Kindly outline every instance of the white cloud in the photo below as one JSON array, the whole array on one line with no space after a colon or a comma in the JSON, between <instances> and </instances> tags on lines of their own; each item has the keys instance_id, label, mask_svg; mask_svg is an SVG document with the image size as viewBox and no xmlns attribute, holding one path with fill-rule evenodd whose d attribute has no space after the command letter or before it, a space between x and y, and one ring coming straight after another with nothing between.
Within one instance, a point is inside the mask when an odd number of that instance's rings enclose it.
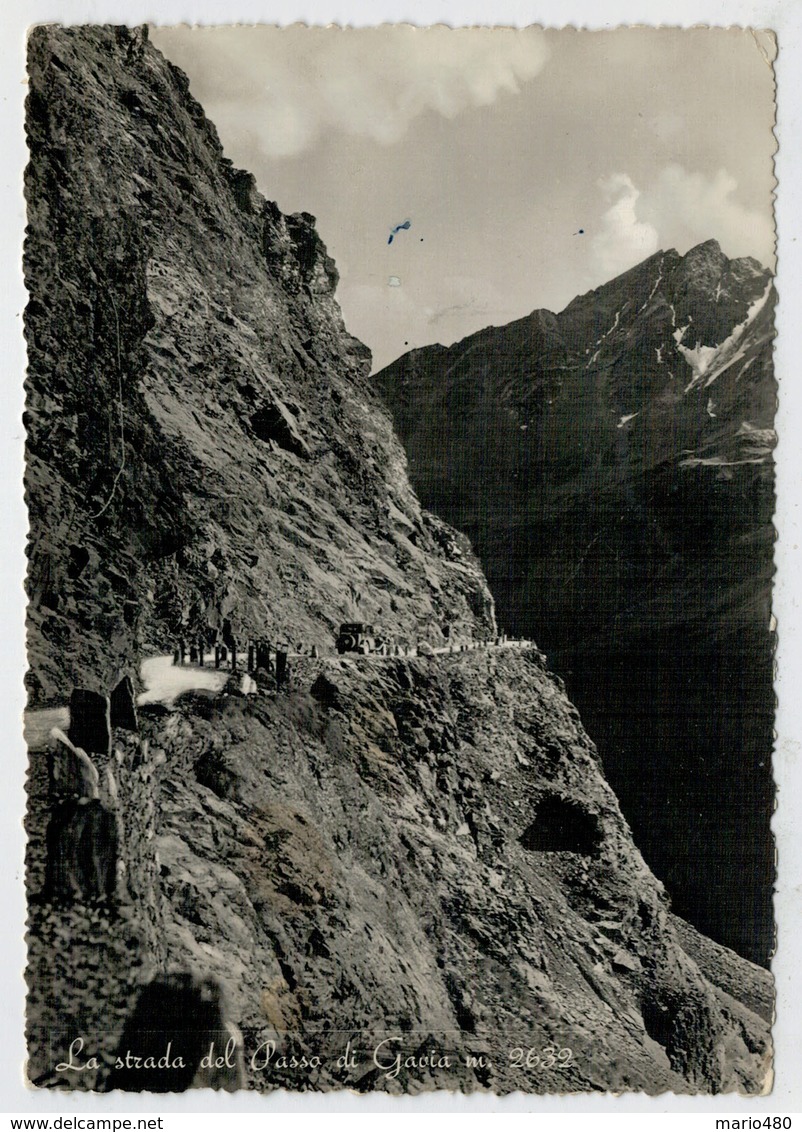
<instances>
[{"instance_id":1,"label":"white cloud","mask_svg":"<svg viewBox=\"0 0 802 1132\"><path fill-rule=\"evenodd\" d=\"M505 91L513 92L540 72L548 57L548 48L539 29L450 29L444 26L422 29L404 26L362 29L307 28L296 26L284 30L272 27L153 29L154 43L192 76L193 91L214 119L223 122L238 114L241 127L259 137L261 149L271 157L294 156L306 150L324 131L335 129L390 145L405 136L415 118L429 109L451 119L470 106L490 105Z\"/></svg>"},{"instance_id":2,"label":"white cloud","mask_svg":"<svg viewBox=\"0 0 802 1132\"><path fill-rule=\"evenodd\" d=\"M659 236L656 227L637 218L637 207L641 194L627 174L618 173L600 180L599 184L607 200L612 202L602 217L599 230L592 238L592 250L596 265L606 279L612 278L649 256L658 249Z\"/></svg>"},{"instance_id":3,"label":"white cloud","mask_svg":"<svg viewBox=\"0 0 802 1132\"><path fill-rule=\"evenodd\" d=\"M696 172L689 172L677 164L670 164L662 169L652 183L643 188L637 187L627 173L617 173L600 181L599 186L610 205L601 217L599 229L592 239L594 270L600 280L608 279L626 270L661 248L675 247L682 255L692 246L712 238L718 240L725 254L731 258L750 255L769 267L773 265L773 226L767 210L761 211L747 208L735 198L739 183L723 168L712 177Z\"/></svg>"},{"instance_id":4,"label":"white cloud","mask_svg":"<svg viewBox=\"0 0 802 1132\"><path fill-rule=\"evenodd\" d=\"M739 183L726 169L719 169L713 177L691 172L676 164L671 164L663 169L654 185L642 194L638 210L643 219L657 227L663 241L678 247L680 251L710 238L717 239L726 255L732 258L749 255L770 266L773 262L774 228L768 212L745 208L735 197Z\"/></svg>"}]
</instances>

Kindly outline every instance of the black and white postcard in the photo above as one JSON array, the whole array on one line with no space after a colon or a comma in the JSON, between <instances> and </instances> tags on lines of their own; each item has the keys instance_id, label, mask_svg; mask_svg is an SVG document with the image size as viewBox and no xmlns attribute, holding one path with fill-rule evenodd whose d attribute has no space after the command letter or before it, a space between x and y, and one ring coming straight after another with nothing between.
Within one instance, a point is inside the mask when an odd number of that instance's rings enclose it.
<instances>
[{"instance_id":1,"label":"black and white postcard","mask_svg":"<svg viewBox=\"0 0 802 1132\"><path fill-rule=\"evenodd\" d=\"M732 1095L736 1102L771 1094L774 1079L775 955L775 445L777 441L774 31L766 27L373 27L41 22L27 34L24 486L27 509L26 1080L39 1091L181 1093L192 1090L386 1093Z\"/></svg>"}]
</instances>

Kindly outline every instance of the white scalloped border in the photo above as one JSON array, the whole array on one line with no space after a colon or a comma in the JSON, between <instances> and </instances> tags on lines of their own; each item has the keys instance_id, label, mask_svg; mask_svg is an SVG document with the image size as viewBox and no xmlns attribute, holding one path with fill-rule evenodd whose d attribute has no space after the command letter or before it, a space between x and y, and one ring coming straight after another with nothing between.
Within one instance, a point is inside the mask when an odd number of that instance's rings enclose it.
<instances>
[{"instance_id":1,"label":"white scalloped border","mask_svg":"<svg viewBox=\"0 0 802 1132\"><path fill-rule=\"evenodd\" d=\"M137 1104L130 1096L93 1097L92 1115L118 1111L164 1112L327 1112L327 1120L353 1112L460 1113L699 1113L759 1116L802 1111L802 845L798 832L802 808L802 596L802 375L796 375L802 363L802 262L797 239L802 206L802 4L797 0L566 0L244 0L50 0L8 0L0 29L0 121L4 150L0 194L1 297L0 340L2 347L5 444L0 445L0 516L6 552L0 559L0 634L3 680L0 710L8 775L2 793L2 899L6 922L19 924L19 936L7 931L0 942L0 1001L4 1009L0 1043L0 1111L42 1115L88 1111L85 1097L45 1096L25 1089L18 1068L23 1063L23 988L18 974L24 966L22 868L25 752L21 737L22 675L25 667L23 590L26 519L22 498L22 374L26 363L20 316L26 301L19 260L24 218L20 176L27 159L22 126L25 31L33 23L226 24L373 26L400 22L422 27L437 23L448 26L572 28L577 31L609 31L622 26L688 28L709 26L770 29L778 35L779 52L775 67L778 96L776 173L780 186L776 203L779 308L776 365L779 388L777 469L778 489L775 613L779 625L775 770L779 804L773 825L777 840L780 875L775 907L779 946L773 968L778 984L775 1084L771 1097L749 1099L629 1095L555 1098L519 1095L503 1098L442 1094L411 1097L273 1094L269 1097L188 1095L159 1098L158 1106Z\"/></svg>"}]
</instances>

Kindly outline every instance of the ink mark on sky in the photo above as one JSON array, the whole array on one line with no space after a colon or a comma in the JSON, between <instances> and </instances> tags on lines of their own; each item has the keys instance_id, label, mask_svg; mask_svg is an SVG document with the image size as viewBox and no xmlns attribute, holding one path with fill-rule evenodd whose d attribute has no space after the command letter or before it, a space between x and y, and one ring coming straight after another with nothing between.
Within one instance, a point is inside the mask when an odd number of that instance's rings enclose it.
<instances>
[{"instance_id":1,"label":"ink mark on sky","mask_svg":"<svg viewBox=\"0 0 802 1132\"><path fill-rule=\"evenodd\" d=\"M395 235L401 231L410 229L411 225L411 220L407 219L403 222L398 224L392 228L388 241L388 245L392 243Z\"/></svg>"}]
</instances>

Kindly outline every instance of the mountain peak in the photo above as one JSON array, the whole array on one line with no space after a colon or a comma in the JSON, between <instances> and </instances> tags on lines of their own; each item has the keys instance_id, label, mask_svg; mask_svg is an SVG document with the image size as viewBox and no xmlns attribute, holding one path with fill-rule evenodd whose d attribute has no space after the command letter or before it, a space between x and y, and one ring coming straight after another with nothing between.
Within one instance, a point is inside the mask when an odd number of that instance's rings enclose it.
<instances>
[{"instance_id":1,"label":"mountain peak","mask_svg":"<svg viewBox=\"0 0 802 1132\"><path fill-rule=\"evenodd\" d=\"M713 288L728 264L728 259L715 239L710 239L692 248L682 257L679 267L680 275L685 277L696 285Z\"/></svg>"},{"instance_id":2,"label":"mountain peak","mask_svg":"<svg viewBox=\"0 0 802 1132\"><path fill-rule=\"evenodd\" d=\"M691 248L686 254L685 259L702 257L703 256L714 256L721 259L727 258L724 254L718 241L713 237Z\"/></svg>"}]
</instances>

